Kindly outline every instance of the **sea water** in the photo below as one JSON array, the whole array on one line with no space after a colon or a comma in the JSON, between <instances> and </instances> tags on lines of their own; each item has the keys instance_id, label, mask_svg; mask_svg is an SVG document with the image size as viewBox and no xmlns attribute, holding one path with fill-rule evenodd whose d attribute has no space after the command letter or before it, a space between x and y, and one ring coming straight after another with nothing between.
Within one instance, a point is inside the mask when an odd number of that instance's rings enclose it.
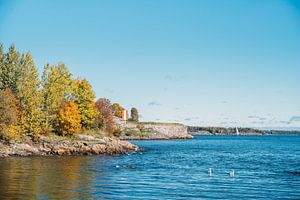
<instances>
[{"instance_id":1,"label":"sea water","mask_svg":"<svg viewBox=\"0 0 300 200\"><path fill-rule=\"evenodd\" d=\"M197 136L193 139L187 140L132 141L144 150L134 154L119 156L85 156L43 157L13 157L0 159L0 199L300 199L300 176L294 172L300 172L300 135L272 135L268 136ZM234 169L234 176L229 175ZM208 173L210 167L212 174Z\"/></svg>"}]
</instances>

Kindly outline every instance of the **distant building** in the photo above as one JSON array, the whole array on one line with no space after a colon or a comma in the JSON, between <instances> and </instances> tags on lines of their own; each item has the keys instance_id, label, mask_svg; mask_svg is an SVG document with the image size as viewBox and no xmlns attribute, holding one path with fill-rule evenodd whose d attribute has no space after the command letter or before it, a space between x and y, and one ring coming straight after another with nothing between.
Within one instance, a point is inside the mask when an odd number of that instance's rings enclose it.
<instances>
[{"instance_id":1,"label":"distant building","mask_svg":"<svg viewBox=\"0 0 300 200\"><path fill-rule=\"evenodd\" d=\"M126 123L127 125L126 121L128 121L129 116L128 111L124 109L122 112L122 118L120 118L116 116L114 116L114 121L116 125L120 130L124 130L126 127Z\"/></svg>"},{"instance_id":2,"label":"distant building","mask_svg":"<svg viewBox=\"0 0 300 200\"><path fill-rule=\"evenodd\" d=\"M124 109L122 112L122 120L123 120L127 121L129 116L128 111Z\"/></svg>"}]
</instances>

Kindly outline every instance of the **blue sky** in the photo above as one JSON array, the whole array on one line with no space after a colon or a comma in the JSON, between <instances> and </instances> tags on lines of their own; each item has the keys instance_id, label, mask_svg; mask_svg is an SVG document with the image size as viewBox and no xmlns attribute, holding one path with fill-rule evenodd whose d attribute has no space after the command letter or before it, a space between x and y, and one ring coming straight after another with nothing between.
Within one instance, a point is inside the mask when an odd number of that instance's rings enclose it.
<instances>
[{"instance_id":1,"label":"blue sky","mask_svg":"<svg viewBox=\"0 0 300 200\"><path fill-rule=\"evenodd\" d=\"M45 63L56 64L61 61L67 65L75 77L79 76L90 80L97 97L107 97L113 102L118 102L129 109L133 106L138 107L144 121L157 121L180 122L193 125L204 125L267 127L300 127L300 1L276 0L254 0L250 1L236 0L223 1L219 0L165 0L91 1L52 0L34 1L8 1L0 0L0 40L6 48L13 42L20 51L30 50L40 71Z\"/></svg>"}]
</instances>

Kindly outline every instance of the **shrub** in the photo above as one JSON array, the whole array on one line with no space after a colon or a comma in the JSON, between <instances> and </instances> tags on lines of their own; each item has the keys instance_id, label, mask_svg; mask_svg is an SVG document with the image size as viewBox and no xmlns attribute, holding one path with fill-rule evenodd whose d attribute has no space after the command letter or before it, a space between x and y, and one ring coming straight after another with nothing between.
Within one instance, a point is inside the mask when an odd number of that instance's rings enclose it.
<instances>
[{"instance_id":1,"label":"shrub","mask_svg":"<svg viewBox=\"0 0 300 200\"><path fill-rule=\"evenodd\" d=\"M16 142L20 140L21 132L20 126L18 125L12 125L5 127L3 130L2 135L1 133L1 138L9 142Z\"/></svg>"}]
</instances>

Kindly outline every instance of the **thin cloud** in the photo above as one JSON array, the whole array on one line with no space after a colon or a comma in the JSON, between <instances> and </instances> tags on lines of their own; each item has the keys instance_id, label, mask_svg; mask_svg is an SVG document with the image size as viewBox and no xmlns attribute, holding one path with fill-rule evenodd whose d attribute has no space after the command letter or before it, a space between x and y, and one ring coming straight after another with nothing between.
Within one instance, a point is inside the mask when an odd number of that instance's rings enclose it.
<instances>
[{"instance_id":1,"label":"thin cloud","mask_svg":"<svg viewBox=\"0 0 300 200\"><path fill-rule=\"evenodd\" d=\"M172 81L173 79L174 78L170 75L165 75L164 78L166 80Z\"/></svg>"},{"instance_id":2,"label":"thin cloud","mask_svg":"<svg viewBox=\"0 0 300 200\"><path fill-rule=\"evenodd\" d=\"M287 121L279 121L279 123L284 124L289 124L289 122Z\"/></svg>"},{"instance_id":3,"label":"thin cloud","mask_svg":"<svg viewBox=\"0 0 300 200\"><path fill-rule=\"evenodd\" d=\"M168 81L176 81L174 82L180 81L185 78L183 77L185 76L173 76L169 74L168 74L164 76L164 79Z\"/></svg>"},{"instance_id":4,"label":"thin cloud","mask_svg":"<svg viewBox=\"0 0 300 200\"><path fill-rule=\"evenodd\" d=\"M262 121L253 121L249 123L256 124L264 124L264 122Z\"/></svg>"},{"instance_id":5,"label":"thin cloud","mask_svg":"<svg viewBox=\"0 0 300 200\"><path fill-rule=\"evenodd\" d=\"M289 119L289 123L296 122L300 121L300 116L293 116Z\"/></svg>"},{"instance_id":6,"label":"thin cloud","mask_svg":"<svg viewBox=\"0 0 300 200\"><path fill-rule=\"evenodd\" d=\"M148 106L160 106L161 104L159 102L155 101L152 101L148 103Z\"/></svg>"},{"instance_id":7,"label":"thin cloud","mask_svg":"<svg viewBox=\"0 0 300 200\"><path fill-rule=\"evenodd\" d=\"M256 116L251 115L247 117L251 119L252 118L256 118Z\"/></svg>"},{"instance_id":8,"label":"thin cloud","mask_svg":"<svg viewBox=\"0 0 300 200\"><path fill-rule=\"evenodd\" d=\"M109 88L105 88L104 91L111 94L114 93L114 90Z\"/></svg>"},{"instance_id":9,"label":"thin cloud","mask_svg":"<svg viewBox=\"0 0 300 200\"><path fill-rule=\"evenodd\" d=\"M257 116L253 115L248 116L249 119L256 119L261 121L265 121L267 119L264 117Z\"/></svg>"},{"instance_id":10,"label":"thin cloud","mask_svg":"<svg viewBox=\"0 0 300 200\"><path fill-rule=\"evenodd\" d=\"M286 125L293 123L293 122L297 122L300 121L300 116L293 116L287 121L286 121L281 120L283 121L277 121L282 124L288 124Z\"/></svg>"}]
</instances>

